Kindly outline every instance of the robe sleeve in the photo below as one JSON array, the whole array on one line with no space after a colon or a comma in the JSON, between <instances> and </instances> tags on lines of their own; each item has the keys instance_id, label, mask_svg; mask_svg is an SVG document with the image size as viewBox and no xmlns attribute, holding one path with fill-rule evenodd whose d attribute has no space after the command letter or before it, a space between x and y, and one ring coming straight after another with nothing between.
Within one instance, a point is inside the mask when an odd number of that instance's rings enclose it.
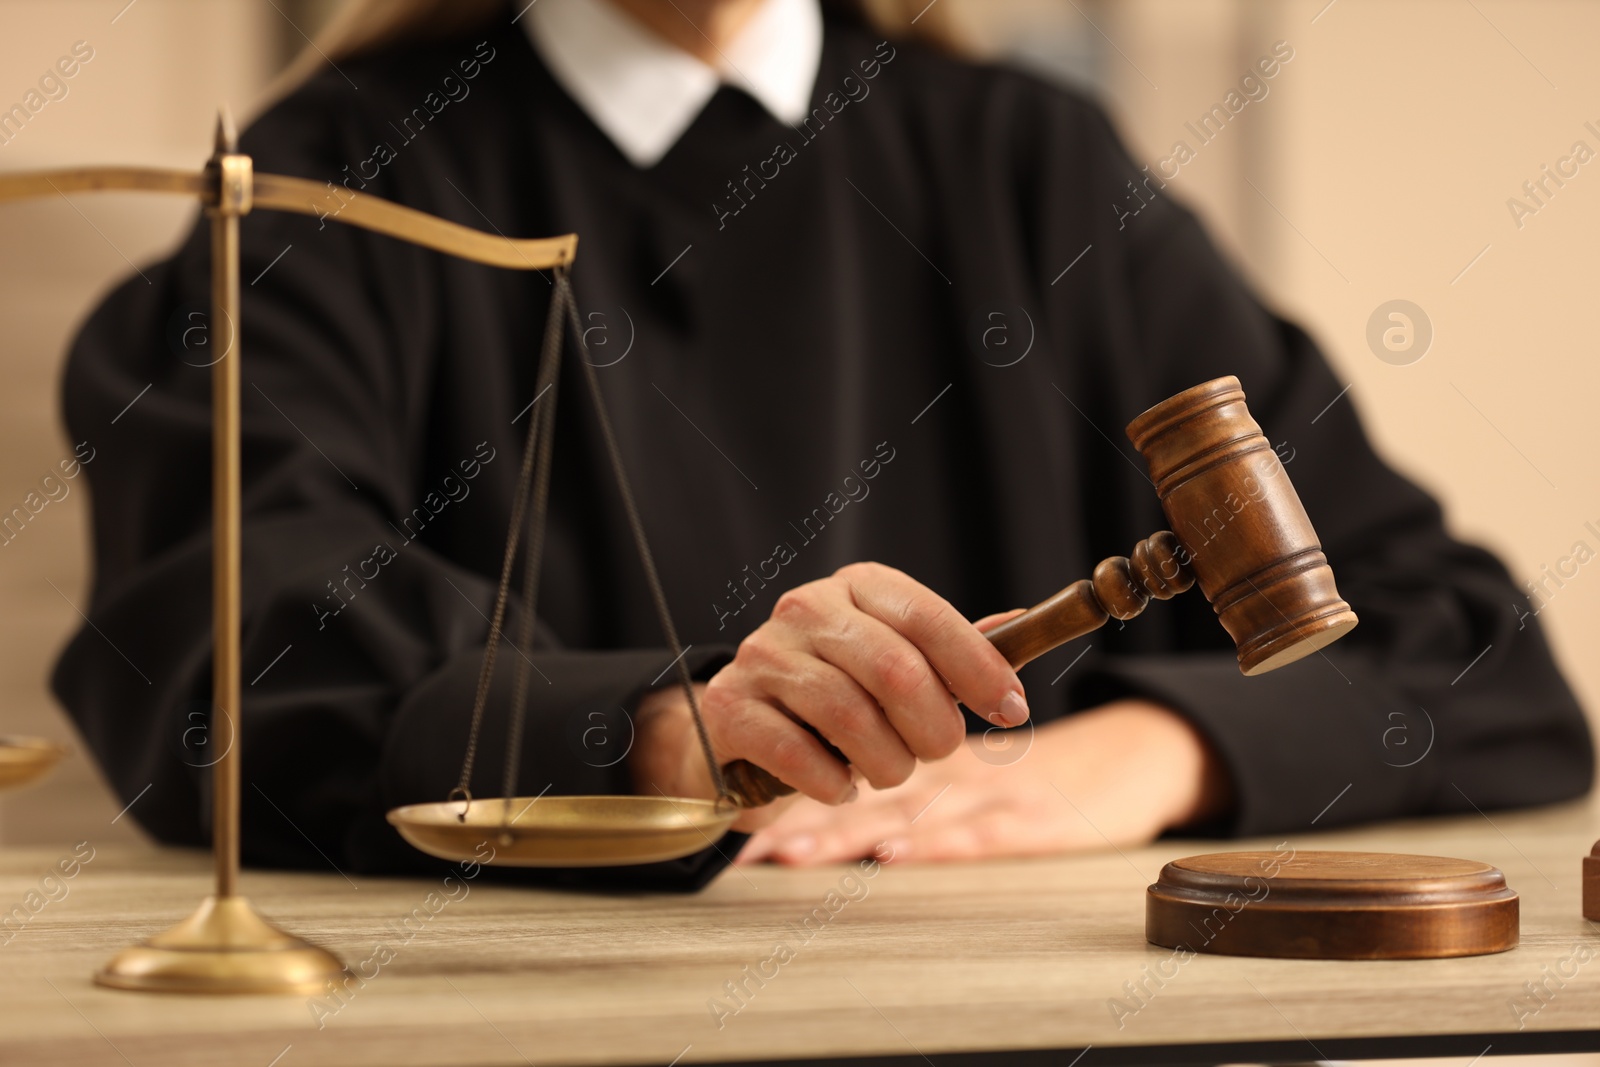
<instances>
[{"instance_id":1,"label":"robe sleeve","mask_svg":"<svg viewBox=\"0 0 1600 1067\"><path fill-rule=\"evenodd\" d=\"M503 540L506 513L488 505L514 481L520 443L504 431L462 455L429 456L428 398L439 359L442 279L443 257L324 219L257 211L242 221L243 701L242 853L248 863L359 871L422 871L437 865L405 845L383 817L390 806L444 799L457 780L497 576L464 568L433 546L420 524L448 508ZM208 325L208 242L203 219L175 256L122 285L93 314L72 347L64 381L65 416L74 438L96 447L86 471L93 494L94 575L86 625L65 650L52 679L55 690L134 818L164 843L202 844L209 834L211 764L232 740L211 724L210 362L227 341ZM672 663L665 648L602 652L565 650L543 629L532 648L502 647L472 787L478 797L500 796L502 746L516 658L531 662L534 691L518 789L523 795L627 793L631 705ZM362 116L338 90L314 83L256 123L242 143L258 170L322 179L373 153ZM735 835L687 860L647 867L524 875L567 882L695 889L727 863L743 839ZM703 679L727 658L727 651L703 646L689 653L690 669ZM403 179L388 177L370 192L406 201Z\"/></svg>"},{"instance_id":2,"label":"robe sleeve","mask_svg":"<svg viewBox=\"0 0 1600 1067\"><path fill-rule=\"evenodd\" d=\"M1384 818L1453 813L1550 802L1582 795L1593 782L1593 751L1585 716L1554 662L1545 638L1503 565L1488 552L1450 537L1437 502L1377 456L1358 419L1356 400L1304 332L1264 308L1178 202L1182 178L1164 182L1130 160L1099 110L1085 107L1073 138L1081 148L1055 165L1089 171L1098 213L1088 239L1105 254L1096 295L1107 309L1102 347L1127 396L1122 411L1105 412L1108 435L1119 430L1143 406L1207 379L1234 373L1308 510L1343 595L1361 619L1357 629L1322 653L1256 678L1241 676L1233 649L1198 590L1152 609L1075 675L1072 702L1083 707L1128 694L1153 698L1181 711L1210 739L1232 778L1236 804L1222 831L1253 836ZM1140 536L1166 525L1148 485L1135 486L1115 537ZM1064 262L1086 242L1075 239L1057 254Z\"/></svg>"}]
</instances>

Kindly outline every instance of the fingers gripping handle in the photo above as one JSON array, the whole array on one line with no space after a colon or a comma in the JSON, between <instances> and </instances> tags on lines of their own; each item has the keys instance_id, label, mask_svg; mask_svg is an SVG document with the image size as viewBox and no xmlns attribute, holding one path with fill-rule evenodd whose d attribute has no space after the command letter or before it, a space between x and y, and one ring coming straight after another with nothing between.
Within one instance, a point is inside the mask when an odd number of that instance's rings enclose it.
<instances>
[{"instance_id":1,"label":"fingers gripping handle","mask_svg":"<svg viewBox=\"0 0 1600 1067\"><path fill-rule=\"evenodd\" d=\"M1010 620L989 630L985 635L1015 669L1046 652L1101 627L1110 616L1124 620L1140 615L1151 599L1165 600L1190 588L1195 579L1187 564L1187 552L1173 533L1164 530L1139 543L1129 557L1108 557L1095 568L1092 579L1080 580ZM748 808L762 806L796 791L757 765L741 759L726 764L722 771L726 787ZM849 762L818 733L818 738L841 763Z\"/></svg>"}]
</instances>

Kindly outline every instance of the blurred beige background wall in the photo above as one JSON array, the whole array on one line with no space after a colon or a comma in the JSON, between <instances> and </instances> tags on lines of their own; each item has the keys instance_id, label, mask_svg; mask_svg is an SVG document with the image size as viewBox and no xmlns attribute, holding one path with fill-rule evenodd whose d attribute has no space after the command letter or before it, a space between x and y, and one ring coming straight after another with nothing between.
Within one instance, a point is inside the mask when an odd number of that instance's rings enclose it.
<instances>
[{"instance_id":1,"label":"blurred beige background wall","mask_svg":"<svg viewBox=\"0 0 1600 1067\"><path fill-rule=\"evenodd\" d=\"M1519 585L1538 580L1550 595L1519 603L1519 611L1540 607L1560 660L1592 716L1600 707L1600 569L1576 563L1600 549L1600 482L1595 472L1593 430L1600 373L1594 347L1595 235L1600 232L1600 165L1578 165L1574 143L1600 154L1600 74L1587 49L1600 35L1600 6L1580 0L1290 0L1273 4L1216 0L1139 0L1107 5L1102 30L1117 46L1107 67L1109 96L1126 133L1146 161L1167 157L1186 129L1279 40L1294 49L1262 100L1251 102L1168 186L1199 208L1270 303L1308 327L1322 345L1388 459L1442 496L1454 530L1501 553ZM1432 324L1431 347L1396 352L1368 341L1373 314L1395 299L1414 303ZM1509 208L1514 197L1537 213Z\"/></svg>"},{"instance_id":2,"label":"blurred beige background wall","mask_svg":"<svg viewBox=\"0 0 1600 1067\"><path fill-rule=\"evenodd\" d=\"M91 51L58 99L51 99L0 147L0 171L109 162L193 168L208 155L217 102L245 103L260 90L276 61L274 11L267 3L149 0L3 0L0 14L0 109L21 101L60 57ZM108 194L0 207L0 475L0 509L8 513L73 451L61 425L57 393L65 346L100 295L139 265L164 255L195 215L194 206L163 197ZM48 692L47 678L59 649L81 622L77 608L87 604L87 492L80 477L62 501L49 503L0 553L0 732L66 738L78 751L44 785L0 800L0 842L55 842L93 827L98 840L139 833L129 817L107 826L120 809ZM114 426L90 447L115 448Z\"/></svg>"},{"instance_id":3,"label":"blurred beige background wall","mask_svg":"<svg viewBox=\"0 0 1600 1067\"><path fill-rule=\"evenodd\" d=\"M1268 301L1312 330L1350 390L1332 403L1357 402L1386 456L1442 496L1456 531L1500 551L1521 584L1560 564L1580 539L1599 552L1600 505L1590 416L1600 377L1592 352L1593 235L1600 233L1600 161L1580 168L1517 225L1506 202L1540 179L1581 140L1600 153L1600 75L1585 51L1600 35L1600 6L1583 0L939 0L943 17L981 48L1101 93L1139 158L1157 167L1181 140L1195 151L1167 187L1196 208ZM94 56L0 153L0 171L104 161L194 167L207 156L215 104L226 99L244 114L284 60L338 3L331 0L0 0L0 106L9 107L80 40ZM56 391L65 344L106 287L170 248L195 209L155 197L85 196L0 209L0 500L8 511L72 450L60 427ZM74 737L47 692L47 673L86 599L86 494L78 485L0 549L0 732ZM138 833L109 793L86 757L69 761L46 785L0 800L0 842L57 841L93 825L100 836ZM1550 598L1540 616L1591 713L1600 707L1600 567L1584 567ZM1294 55L1208 144L1189 131L1280 40ZM1431 346L1376 354L1367 337L1373 313L1393 300L1409 300L1432 325ZM1290 440L1313 427L1273 429ZM114 426L95 447L114 447Z\"/></svg>"}]
</instances>

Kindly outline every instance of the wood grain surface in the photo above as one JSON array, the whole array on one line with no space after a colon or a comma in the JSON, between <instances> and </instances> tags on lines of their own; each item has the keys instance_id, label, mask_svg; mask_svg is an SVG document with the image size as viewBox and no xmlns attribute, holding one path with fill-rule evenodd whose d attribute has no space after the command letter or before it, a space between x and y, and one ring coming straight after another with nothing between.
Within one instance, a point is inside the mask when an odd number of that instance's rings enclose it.
<instances>
[{"instance_id":1,"label":"wood grain surface","mask_svg":"<svg viewBox=\"0 0 1600 1067\"><path fill-rule=\"evenodd\" d=\"M334 950L371 979L322 1009L302 998L192 998L120 993L91 986L89 975L115 951L182 918L208 889L210 867L205 854L77 843L0 853L0 900L12 919L0 932L0 1064L260 1065L664 1064L854 1054L919 1057L957 1050L1050 1049L1402 1035L1504 1034L1593 1028L1600 1016L1597 930L1580 916L1580 861L1600 832L1596 810L1580 805L1234 843L1182 841L1071 858L942 866L881 866L870 879L855 866L798 871L767 867L730 870L698 896L602 895L523 890L490 884L245 871L243 887L266 916ZM1522 898L1522 945L1499 955L1447 960L1326 962L1195 955L1183 962L1144 940L1145 889L1167 861L1220 848L1275 849L1288 848L1415 852L1475 859L1498 866ZM751 993L733 1000L726 983L742 983Z\"/></svg>"}]
</instances>

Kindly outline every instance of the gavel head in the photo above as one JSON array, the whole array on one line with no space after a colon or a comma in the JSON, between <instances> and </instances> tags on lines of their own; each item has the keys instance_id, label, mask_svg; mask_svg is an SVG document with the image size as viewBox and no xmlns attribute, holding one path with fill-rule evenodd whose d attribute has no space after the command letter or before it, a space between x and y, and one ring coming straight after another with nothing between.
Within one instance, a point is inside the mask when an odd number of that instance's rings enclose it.
<instances>
[{"instance_id":1,"label":"gavel head","mask_svg":"<svg viewBox=\"0 0 1600 1067\"><path fill-rule=\"evenodd\" d=\"M1187 565L1237 647L1240 669L1247 676L1265 673L1317 651L1350 631L1359 620L1339 593L1315 532L1281 461L1249 413L1238 378L1229 375L1190 388L1145 411L1127 426L1127 434L1145 459L1170 527L1182 545L1178 561Z\"/></svg>"}]
</instances>

